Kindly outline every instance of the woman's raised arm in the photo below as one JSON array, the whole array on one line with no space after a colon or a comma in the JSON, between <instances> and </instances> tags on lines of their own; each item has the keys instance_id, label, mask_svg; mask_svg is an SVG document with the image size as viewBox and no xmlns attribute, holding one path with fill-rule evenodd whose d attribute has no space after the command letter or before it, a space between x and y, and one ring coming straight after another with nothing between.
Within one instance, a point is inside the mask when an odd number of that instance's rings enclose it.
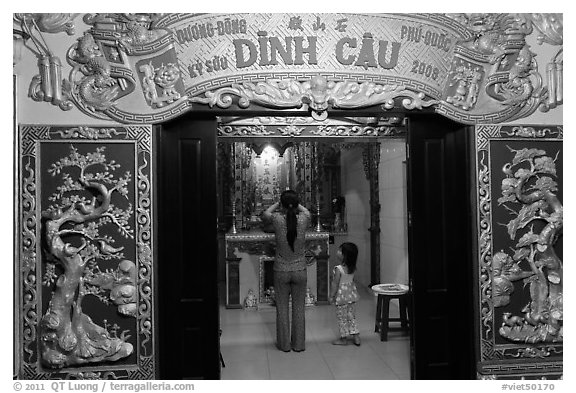
<instances>
[{"instance_id":1,"label":"woman's raised arm","mask_svg":"<svg viewBox=\"0 0 576 393\"><path fill-rule=\"evenodd\" d=\"M269 220L272 218L272 214L278 207L280 203L281 202L276 202L263 212L263 218Z\"/></svg>"},{"instance_id":2,"label":"woman's raised arm","mask_svg":"<svg viewBox=\"0 0 576 393\"><path fill-rule=\"evenodd\" d=\"M303 213L309 220L311 219L311 215L309 210L305 207L303 205L299 204L297 208L299 213Z\"/></svg>"}]
</instances>

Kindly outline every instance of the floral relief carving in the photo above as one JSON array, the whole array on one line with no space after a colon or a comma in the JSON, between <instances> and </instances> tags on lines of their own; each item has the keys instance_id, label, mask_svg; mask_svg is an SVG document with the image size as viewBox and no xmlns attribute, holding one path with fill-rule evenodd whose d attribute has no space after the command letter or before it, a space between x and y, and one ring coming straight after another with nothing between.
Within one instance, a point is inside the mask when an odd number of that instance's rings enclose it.
<instances>
[{"instance_id":1,"label":"floral relief carving","mask_svg":"<svg viewBox=\"0 0 576 393\"><path fill-rule=\"evenodd\" d=\"M55 134L58 134L62 138L82 138L95 140L103 138L110 138L122 134L117 129L113 128L95 128L83 126L81 126L63 130L51 131Z\"/></svg>"},{"instance_id":2,"label":"floral relief carving","mask_svg":"<svg viewBox=\"0 0 576 393\"><path fill-rule=\"evenodd\" d=\"M266 136L275 134L274 130L270 130L264 125L258 125L250 126L252 125L244 126L236 126L222 125L218 127L218 136L248 136L252 135L257 136Z\"/></svg>"},{"instance_id":3,"label":"floral relief carving","mask_svg":"<svg viewBox=\"0 0 576 393\"><path fill-rule=\"evenodd\" d=\"M503 315L503 323L499 330L500 335L510 340L531 343L563 341L563 263L556 254L554 246L563 229L563 207L556 194L557 190L555 158L547 156L545 150L535 149L510 150L516 154L511 162L507 163L502 169L506 175L501 184L502 195L498 200L499 205L506 206L514 216L507 224L508 234L512 240L519 239L512 257L502 250L494 255L492 263L494 277L493 282L494 307L500 307L508 304L510 295L514 289L512 281L523 280L525 285L529 285L531 301L524 307L522 316L512 316L510 312ZM534 223L539 221L544 222L545 226L540 230L535 230ZM528 270L523 269L519 264L527 262Z\"/></svg>"},{"instance_id":4,"label":"floral relief carving","mask_svg":"<svg viewBox=\"0 0 576 393\"><path fill-rule=\"evenodd\" d=\"M562 127L558 126L478 126L476 132L478 220L478 254L480 353L478 368L481 374L496 374L498 378L523 371L521 375L535 375L555 376L562 373L563 335L563 289L564 283L562 253L563 217L562 192Z\"/></svg>"},{"instance_id":5,"label":"floral relief carving","mask_svg":"<svg viewBox=\"0 0 576 393\"><path fill-rule=\"evenodd\" d=\"M298 127L294 124L290 124L282 128L278 128L282 136L298 136L302 134L302 133L305 129L305 127Z\"/></svg>"},{"instance_id":6,"label":"floral relief carving","mask_svg":"<svg viewBox=\"0 0 576 393\"><path fill-rule=\"evenodd\" d=\"M123 176L115 178L112 173L120 167L115 161L106 159L104 146L84 155L71 145L69 156L61 158L52 164L49 173L54 177L61 176L62 183L48 199L54 203L44 211L46 239L49 250L46 272L42 284L55 287L49 306L40 323L40 341L42 361L47 365L56 368L78 364L118 360L131 354L134 346L126 341L129 336L127 331L118 332L117 325L98 326L82 311L82 303L85 296L92 295L107 304L111 300L122 314L136 316L136 270L133 261L123 260L115 271L101 271L97 261L124 259L123 247L114 247L115 239L100 232L101 228L108 225L116 226L121 235L128 238L134 238L134 230L128 225L132 211L131 206L125 209L115 206L112 198L114 193L127 198L132 175L128 170ZM84 190L95 190L95 195L90 201L81 195ZM79 237L82 244L73 245L70 238Z\"/></svg>"}]
</instances>

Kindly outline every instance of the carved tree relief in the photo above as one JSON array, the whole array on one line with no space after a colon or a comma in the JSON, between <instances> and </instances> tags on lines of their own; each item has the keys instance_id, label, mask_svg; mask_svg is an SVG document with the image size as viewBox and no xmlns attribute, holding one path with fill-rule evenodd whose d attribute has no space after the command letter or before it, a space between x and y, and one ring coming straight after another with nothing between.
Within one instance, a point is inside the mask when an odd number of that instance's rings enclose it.
<instances>
[{"instance_id":1,"label":"carved tree relief","mask_svg":"<svg viewBox=\"0 0 576 393\"><path fill-rule=\"evenodd\" d=\"M500 336L515 342L538 343L563 342L563 264L553 248L563 229L563 207L556 194L557 190L556 158L549 157L545 151L536 148L515 150L508 147L515 155L512 161L505 164L502 169L506 176L501 183L501 196L498 200L498 204L505 207L513 217L506 225L508 234L512 240L517 240L512 256L503 250L495 254L492 260L493 278L493 295L494 307L506 306L514 289L512 282L522 280L525 286L529 286L530 300L522 310L522 316L512 314L508 312L503 314L503 323L499 330Z\"/></svg>"},{"instance_id":2,"label":"carved tree relief","mask_svg":"<svg viewBox=\"0 0 576 393\"><path fill-rule=\"evenodd\" d=\"M127 342L129 336L127 331L118 332L118 326L104 323L104 327L99 326L83 311L82 304L85 296L93 295L106 304L114 303L122 315L136 316L136 265L123 257L123 247L115 247L115 237L101 233L103 228L116 228L120 236L133 239L134 231L129 224L133 209L129 202L125 208L120 207L123 199L128 199L131 174L128 170L121 176L114 176L120 165L113 160L107 160L104 146L84 155L71 144L69 155L53 163L48 171L54 177L60 176L61 182L49 199L53 203L43 213L47 254L47 263L43 280L44 285L55 287L47 310L39 323L41 359L45 365L58 368L67 366L106 361L113 361L129 356L133 351L133 345ZM117 270L101 271L98 262L120 260Z\"/></svg>"}]
</instances>

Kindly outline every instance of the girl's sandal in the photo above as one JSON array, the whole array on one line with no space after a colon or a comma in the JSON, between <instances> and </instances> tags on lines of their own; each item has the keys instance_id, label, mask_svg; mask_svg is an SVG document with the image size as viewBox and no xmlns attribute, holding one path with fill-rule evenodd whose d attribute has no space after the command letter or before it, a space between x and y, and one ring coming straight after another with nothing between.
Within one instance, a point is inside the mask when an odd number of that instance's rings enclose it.
<instances>
[{"instance_id":1,"label":"girl's sandal","mask_svg":"<svg viewBox=\"0 0 576 393\"><path fill-rule=\"evenodd\" d=\"M344 338L340 338L332 342L333 345L348 345L348 341Z\"/></svg>"}]
</instances>

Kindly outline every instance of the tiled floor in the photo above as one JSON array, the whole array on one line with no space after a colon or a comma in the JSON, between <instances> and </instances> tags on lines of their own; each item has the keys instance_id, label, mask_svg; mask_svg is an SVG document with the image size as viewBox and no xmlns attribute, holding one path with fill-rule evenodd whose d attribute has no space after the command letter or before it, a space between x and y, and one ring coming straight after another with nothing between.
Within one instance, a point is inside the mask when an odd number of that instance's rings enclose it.
<instances>
[{"instance_id":1,"label":"tiled floor","mask_svg":"<svg viewBox=\"0 0 576 393\"><path fill-rule=\"evenodd\" d=\"M299 353L293 352L285 353L275 349L275 308L270 308L253 311L221 308L221 351L225 364L221 374L223 380L304 380L308 379L323 380L342 379L375 380L410 379L409 354L409 337L406 332L396 331L389 332L388 342L381 342L378 334L374 332L374 317L376 306L376 298L367 292L362 294L357 310L357 317L361 333L362 345L335 346L330 343L338 336L334 307L328 304L306 308L306 351ZM391 304L391 315L397 314L397 302Z\"/></svg>"}]
</instances>

